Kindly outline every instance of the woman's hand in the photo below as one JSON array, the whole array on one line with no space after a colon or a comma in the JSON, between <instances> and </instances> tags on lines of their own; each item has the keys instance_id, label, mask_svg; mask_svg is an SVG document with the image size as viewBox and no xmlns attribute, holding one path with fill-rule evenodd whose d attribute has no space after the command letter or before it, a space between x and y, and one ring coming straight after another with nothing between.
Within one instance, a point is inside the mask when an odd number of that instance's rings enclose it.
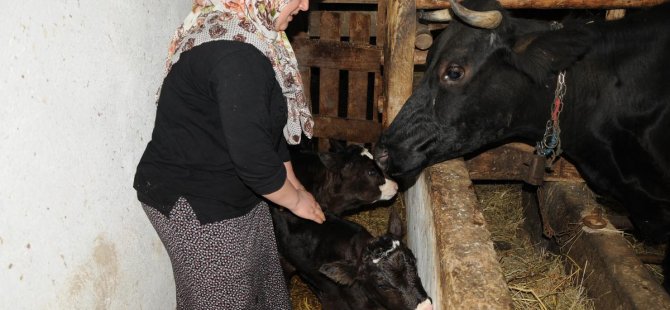
<instances>
[{"instance_id":1,"label":"woman's hand","mask_svg":"<svg viewBox=\"0 0 670 310\"><path fill-rule=\"evenodd\" d=\"M263 195L266 198L274 203L290 210L294 214L299 217L319 223L323 223L325 220L325 216L319 205L315 200L312 194L306 191L302 186L298 189L287 179L282 187L275 192Z\"/></svg>"},{"instance_id":2,"label":"woman's hand","mask_svg":"<svg viewBox=\"0 0 670 310\"><path fill-rule=\"evenodd\" d=\"M294 207L288 209L294 214L299 217L306 219L311 220L320 224L325 221L325 216L320 206L316 201L311 193L308 192L303 189L297 190L298 196L298 200Z\"/></svg>"}]
</instances>

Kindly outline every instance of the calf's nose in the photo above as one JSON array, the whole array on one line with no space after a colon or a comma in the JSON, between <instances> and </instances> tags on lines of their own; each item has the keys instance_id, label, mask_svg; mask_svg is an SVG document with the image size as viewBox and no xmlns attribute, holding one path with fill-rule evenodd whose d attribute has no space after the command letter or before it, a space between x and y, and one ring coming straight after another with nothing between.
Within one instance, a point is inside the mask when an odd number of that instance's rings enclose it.
<instances>
[{"instance_id":1,"label":"calf's nose","mask_svg":"<svg viewBox=\"0 0 670 310\"><path fill-rule=\"evenodd\" d=\"M416 306L418 307L414 310L431 310L433 309L431 300L432 299L428 298Z\"/></svg>"}]
</instances>

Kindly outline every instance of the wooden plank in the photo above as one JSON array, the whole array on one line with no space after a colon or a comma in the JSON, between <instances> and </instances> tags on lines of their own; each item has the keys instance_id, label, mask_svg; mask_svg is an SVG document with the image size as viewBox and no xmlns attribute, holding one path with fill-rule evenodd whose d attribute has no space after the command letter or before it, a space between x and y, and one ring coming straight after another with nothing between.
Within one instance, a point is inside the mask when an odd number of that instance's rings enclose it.
<instances>
[{"instance_id":1,"label":"wooden plank","mask_svg":"<svg viewBox=\"0 0 670 310\"><path fill-rule=\"evenodd\" d=\"M381 112L382 114L384 107L383 102L385 101L385 97L383 95L383 78L380 73L375 73L374 78L374 86L373 103L372 120L379 120Z\"/></svg>"},{"instance_id":2,"label":"wooden plank","mask_svg":"<svg viewBox=\"0 0 670 310\"><path fill-rule=\"evenodd\" d=\"M412 89L412 80L414 68L413 59L416 22L416 13L415 0L389 0L387 6L387 27L386 36L387 40L384 47L384 70L385 78L384 84L386 103L384 107L383 119L383 123L386 128L395 117L406 100L411 95Z\"/></svg>"},{"instance_id":3,"label":"wooden plank","mask_svg":"<svg viewBox=\"0 0 670 310\"><path fill-rule=\"evenodd\" d=\"M650 7L668 1L666 0L580 0L498 0L502 7L510 9L605 9L628 8ZM440 9L450 7L448 0L416 0L416 7L419 9Z\"/></svg>"},{"instance_id":4,"label":"wooden plank","mask_svg":"<svg viewBox=\"0 0 670 310\"><path fill-rule=\"evenodd\" d=\"M512 309L512 301L486 224L464 162L460 158L435 165L425 170L417 183L405 194L407 210L408 244L417 258L417 265L420 278L429 295L433 300L434 310L457 309Z\"/></svg>"},{"instance_id":5,"label":"wooden plank","mask_svg":"<svg viewBox=\"0 0 670 310\"><path fill-rule=\"evenodd\" d=\"M367 104L368 72L363 72L349 71L348 90L347 117L350 119L358 119L365 120L367 115ZM350 16L349 36L351 42L356 43L368 44L370 39L371 19L370 15L352 13Z\"/></svg>"},{"instance_id":6,"label":"wooden plank","mask_svg":"<svg viewBox=\"0 0 670 310\"><path fill-rule=\"evenodd\" d=\"M332 138L351 142L366 143L372 143L377 141L381 133L381 123L365 120L356 120L334 117L330 117L318 115L314 115L315 126L314 127L314 136L321 138Z\"/></svg>"},{"instance_id":7,"label":"wooden plank","mask_svg":"<svg viewBox=\"0 0 670 310\"><path fill-rule=\"evenodd\" d=\"M385 108L383 103L386 101L383 89L384 83L384 77L379 73L375 73L375 79L373 103L373 120L379 120L379 119ZM377 7L377 33L379 34L376 38L376 45L381 48L384 48L385 42L387 41L386 36L387 20L386 22L387 6L388 0L379 0ZM383 52L379 62L383 64Z\"/></svg>"},{"instance_id":8,"label":"wooden plank","mask_svg":"<svg viewBox=\"0 0 670 310\"><path fill-rule=\"evenodd\" d=\"M340 15L341 19L340 34L344 37L348 36L351 31L349 28L350 26L350 19L353 14L360 14L367 15L370 17L372 25L377 25L377 11L329 11ZM310 37L319 37L321 25L319 21L319 17L322 11L310 11L309 16L309 20L308 33ZM370 37L373 37L377 36L377 27L375 27L370 29Z\"/></svg>"},{"instance_id":9,"label":"wooden plank","mask_svg":"<svg viewBox=\"0 0 670 310\"><path fill-rule=\"evenodd\" d=\"M321 66L319 80L319 115L338 117L339 91L339 69L333 69ZM332 27L324 28L321 32L320 42L340 42L340 14L323 11L321 15L320 24L333 26ZM329 150L329 144L327 139L320 139L318 147L320 151ZM330 55L312 54L312 57L321 58L328 58Z\"/></svg>"},{"instance_id":10,"label":"wooden plank","mask_svg":"<svg viewBox=\"0 0 670 310\"><path fill-rule=\"evenodd\" d=\"M348 42L330 41L303 39L296 39L292 44L299 62L301 66L317 67L329 69L335 69L351 71L381 72L381 63L382 49L373 45Z\"/></svg>"},{"instance_id":11,"label":"wooden plank","mask_svg":"<svg viewBox=\"0 0 670 310\"><path fill-rule=\"evenodd\" d=\"M386 18L387 12L387 0L379 0L377 7L377 12L376 33L378 34L376 37L376 45L380 47L384 46L386 39L387 17Z\"/></svg>"},{"instance_id":12,"label":"wooden plank","mask_svg":"<svg viewBox=\"0 0 670 310\"><path fill-rule=\"evenodd\" d=\"M309 105L310 103L311 105L311 91L310 87L311 81L311 71L310 67L303 66L299 66L299 70L302 82L303 82L303 89L305 97Z\"/></svg>"},{"instance_id":13,"label":"wooden plank","mask_svg":"<svg viewBox=\"0 0 670 310\"><path fill-rule=\"evenodd\" d=\"M466 161L466 164L470 173L470 178L474 180L511 180L524 181L528 175L530 167L530 163L534 156L534 149L532 146L520 143L512 143L500 147L489 150L474 157ZM552 171L544 176L544 181L563 181L584 182L576 167L561 157L552 167Z\"/></svg>"},{"instance_id":14,"label":"wooden plank","mask_svg":"<svg viewBox=\"0 0 670 310\"><path fill-rule=\"evenodd\" d=\"M616 230L611 223L600 229L592 229L583 225L582 217L592 213L595 208L602 208L595 200L595 196L584 183L558 182L547 182L542 187L542 195L535 196L532 192L524 192L522 198L526 219L535 221L536 236L541 231L540 218L537 218L538 200L546 211L547 219L554 231L562 234L560 247L584 272L583 283L594 302L595 309L639 310L656 309L670 309L670 297L642 264L621 232ZM608 215L604 218L609 222Z\"/></svg>"}]
</instances>

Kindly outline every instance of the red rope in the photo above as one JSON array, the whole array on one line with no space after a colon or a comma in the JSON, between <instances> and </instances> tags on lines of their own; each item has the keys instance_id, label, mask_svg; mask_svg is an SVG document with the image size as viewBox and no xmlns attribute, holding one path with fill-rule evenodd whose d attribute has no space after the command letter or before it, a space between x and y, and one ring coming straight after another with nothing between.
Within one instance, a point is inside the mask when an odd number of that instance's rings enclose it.
<instances>
[{"instance_id":1,"label":"red rope","mask_svg":"<svg viewBox=\"0 0 670 310\"><path fill-rule=\"evenodd\" d=\"M554 122L558 121L561 103L561 99L557 97L556 97L554 101L554 103L552 111L552 119Z\"/></svg>"}]
</instances>

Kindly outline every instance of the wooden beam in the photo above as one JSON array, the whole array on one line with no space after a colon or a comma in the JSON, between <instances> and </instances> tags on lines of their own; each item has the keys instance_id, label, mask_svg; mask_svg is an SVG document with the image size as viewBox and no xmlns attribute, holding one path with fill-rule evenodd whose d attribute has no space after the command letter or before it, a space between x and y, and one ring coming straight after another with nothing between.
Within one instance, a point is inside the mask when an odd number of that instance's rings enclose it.
<instances>
[{"instance_id":1,"label":"wooden beam","mask_svg":"<svg viewBox=\"0 0 670 310\"><path fill-rule=\"evenodd\" d=\"M387 24L386 41L384 47L384 69L385 79L384 84L386 103L384 107L383 119L383 123L386 128L389 125L398 113L400 109L412 92L412 83L414 64L412 60L414 51L416 24L416 11L415 0L389 0L387 6Z\"/></svg>"},{"instance_id":2,"label":"wooden beam","mask_svg":"<svg viewBox=\"0 0 670 310\"><path fill-rule=\"evenodd\" d=\"M435 165L424 170L416 184L406 192L407 235L408 245L416 256L419 275L429 296L433 299L434 309L512 309L512 301L483 215L480 210L477 198L463 159L455 159Z\"/></svg>"},{"instance_id":3,"label":"wooden beam","mask_svg":"<svg viewBox=\"0 0 670 310\"><path fill-rule=\"evenodd\" d=\"M525 181L530 169L530 163L534 156L534 147L520 143L513 143L489 150L465 161L470 174L470 178L474 180L508 180ZM552 167L553 170L544 176L544 181L561 181L584 182L576 167L563 158L560 158Z\"/></svg>"},{"instance_id":4,"label":"wooden beam","mask_svg":"<svg viewBox=\"0 0 670 310\"><path fill-rule=\"evenodd\" d=\"M315 124L314 129L314 136L321 138L331 138L353 142L364 143L373 143L377 141L381 132L381 123L375 121L348 119L317 115L313 115Z\"/></svg>"},{"instance_id":5,"label":"wooden beam","mask_svg":"<svg viewBox=\"0 0 670 310\"><path fill-rule=\"evenodd\" d=\"M649 7L660 4L667 1L667 0L581 0L497 0L503 7L509 9L606 9L629 8ZM450 7L448 0L416 0L416 9L440 9Z\"/></svg>"},{"instance_id":6,"label":"wooden beam","mask_svg":"<svg viewBox=\"0 0 670 310\"><path fill-rule=\"evenodd\" d=\"M602 9L625 8L633 8L655 6L668 0L638 0L634 1L630 0L498 0L503 7L511 9ZM448 0L416 0L416 7L419 9L434 9L449 8ZM377 4L377 0L321 0L320 3L366 4Z\"/></svg>"},{"instance_id":7,"label":"wooden beam","mask_svg":"<svg viewBox=\"0 0 670 310\"><path fill-rule=\"evenodd\" d=\"M380 72L381 68L380 61L382 53L382 49L373 45L357 43L335 41L313 40L300 38L291 43L294 49L300 65L302 66L353 71L376 72Z\"/></svg>"}]
</instances>

